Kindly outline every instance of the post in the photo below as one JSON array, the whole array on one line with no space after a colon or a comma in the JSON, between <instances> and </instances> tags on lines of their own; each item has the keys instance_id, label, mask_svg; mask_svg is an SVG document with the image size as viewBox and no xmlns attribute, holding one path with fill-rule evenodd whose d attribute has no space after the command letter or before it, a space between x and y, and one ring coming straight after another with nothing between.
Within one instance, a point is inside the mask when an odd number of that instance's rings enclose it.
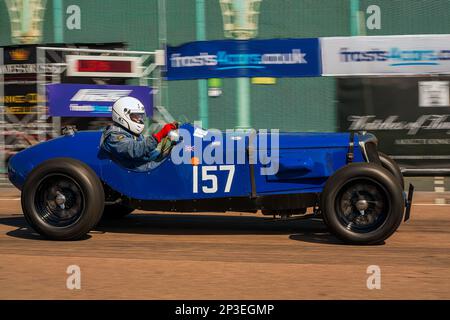
<instances>
[{"instance_id":1,"label":"post","mask_svg":"<svg viewBox=\"0 0 450 320\"><path fill-rule=\"evenodd\" d=\"M64 41L63 17L62 1L63 0L53 0L53 10L54 32L54 42L57 43L63 43Z\"/></svg>"},{"instance_id":2,"label":"post","mask_svg":"<svg viewBox=\"0 0 450 320\"><path fill-rule=\"evenodd\" d=\"M237 88L237 98L236 102L237 112L237 129L247 129L251 128L250 98L250 83L248 78L237 78L236 82ZM234 3L239 13L245 12L246 10L244 1L234 0ZM245 19L246 19L245 15L241 14L237 14L237 23L240 25L245 25L246 23Z\"/></svg>"},{"instance_id":3,"label":"post","mask_svg":"<svg viewBox=\"0 0 450 320\"><path fill-rule=\"evenodd\" d=\"M237 86L237 102L236 100L237 108L237 129L247 129L251 128L250 103L250 83L248 78L237 78L236 84Z\"/></svg>"},{"instance_id":4,"label":"post","mask_svg":"<svg viewBox=\"0 0 450 320\"><path fill-rule=\"evenodd\" d=\"M36 75L37 99L36 122L37 123L39 132L38 137L39 142L46 140L47 136L47 113L45 109L45 103L42 102L42 98L46 96L46 75L45 71L40 68L37 68ZM45 50L38 47L36 49L36 65L43 65L46 63Z\"/></svg>"},{"instance_id":5,"label":"post","mask_svg":"<svg viewBox=\"0 0 450 320\"><path fill-rule=\"evenodd\" d=\"M4 76L3 72L0 72L0 130L2 131L0 134L0 171L1 169L0 176L0 183L3 183L6 178L6 153L5 142L6 123L5 118L4 89ZM0 48L0 66L3 65L3 48Z\"/></svg>"},{"instance_id":6,"label":"post","mask_svg":"<svg viewBox=\"0 0 450 320\"><path fill-rule=\"evenodd\" d=\"M208 128L208 93L207 80L201 78L198 82L198 87L199 107L198 111L199 115L199 119L202 123L202 127ZM205 0L196 0L196 41L202 41L206 40L206 33L205 4Z\"/></svg>"},{"instance_id":7,"label":"post","mask_svg":"<svg viewBox=\"0 0 450 320\"><path fill-rule=\"evenodd\" d=\"M166 4L166 0L158 0L158 37L158 42L159 48L166 52L167 38ZM168 105L168 87L165 83L162 78L162 67L158 67L155 72L156 79L152 81L152 86L157 88L157 92L154 96L153 102L155 106L163 106L164 104Z\"/></svg>"},{"instance_id":8,"label":"post","mask_svg":"<svg viewBox=\"0 0 450 320\"><path fill-rule=\"evenodd\" d=\"M350 27L351 35L354 36L360 35L360 15L359 10L360 12L359 0L350 0Z\"/></svg>"}]
</instances>

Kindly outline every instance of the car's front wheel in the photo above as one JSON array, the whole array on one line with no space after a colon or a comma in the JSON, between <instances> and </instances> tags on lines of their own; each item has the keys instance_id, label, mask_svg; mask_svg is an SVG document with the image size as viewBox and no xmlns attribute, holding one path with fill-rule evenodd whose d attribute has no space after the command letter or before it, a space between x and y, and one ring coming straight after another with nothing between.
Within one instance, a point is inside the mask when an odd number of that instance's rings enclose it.
<instances>
[{"instance_id":1,"label":"car's front wheel","mask_svg":"<svg viewBox=\"0 0 450 320\"><path fill-rule=\"evenodd\" d=\"M379 156L382 166L386 169L396 178L397 178L403 190L404 190L404 184L405 186L404 180L403 173L402 175L401 169L397 163L391 158L387 155L381 152L378 152Z\"/></svg>"},{"instance_id":2,"label":"car's front wheel","mask_svg":"<svg viewBox=\"0 0 450 320\"><path fill-rule=\"evenodd\" d=\"M404 206L403 191L398 180L387 170L377 165L361 163L354 163L342 168L329 178L321 196L321 205L324 221L332 233L347 243L356 244L374 244L383 242L395 232L403 220Z\"/></svg>"},{"instance_id":3,"label":"car's front wheel","mask_svg":"<svg viewBox=\"0 0 450 320\"><path fill-rule=\"evenodd\" d=\"M23 188L21 200L23 212L30 226L44 237L56 240L73 240L81 238L91 230L98 222L101 217L104 207L104 196L102 184L92 169L80 161L68 158L59 158L46 161L34 169L28 177Z\"/></svg>"}]
</instances>

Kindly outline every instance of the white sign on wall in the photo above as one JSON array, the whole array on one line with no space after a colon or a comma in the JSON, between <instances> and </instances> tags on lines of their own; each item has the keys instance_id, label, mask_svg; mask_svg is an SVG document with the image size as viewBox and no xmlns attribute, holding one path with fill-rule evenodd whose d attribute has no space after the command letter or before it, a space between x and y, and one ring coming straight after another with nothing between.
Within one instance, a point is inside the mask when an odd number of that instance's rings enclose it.
<instances>
[{"instance_id":1,"label":"white sign on wall","mask_svg":"<svg viewBox=\"0 0 450 320\"><path fill-rule=\"evenodd\" d=\"M323 70L323 75L327 76L384 75L450 74L450 35L409 35L405 36L369 36L321 38L321 46Z\"/></svg>"},{"instance_id":2,"label":"white sign on wall","mask_svg":"<svg viewBox=\"0 0 450 320\"><path fill-rule=\"evenodd\" d=\"M449 81L419 81L419 107L449 107L450 105L449 85Z\"/></svg>"}]
</instances>

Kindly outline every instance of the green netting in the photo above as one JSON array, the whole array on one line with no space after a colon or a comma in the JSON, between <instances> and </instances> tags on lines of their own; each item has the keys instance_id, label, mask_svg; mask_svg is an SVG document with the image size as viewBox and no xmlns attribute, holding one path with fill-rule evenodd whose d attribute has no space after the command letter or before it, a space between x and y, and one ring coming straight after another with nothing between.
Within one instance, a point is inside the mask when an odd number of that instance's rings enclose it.
<instances>
[{"instance_id":1,"label":"green netting","mask_svg":"<svg viewBox=\"0 0 450 320\"><path fill-rule=\"evenodd\" d=\"M331 131L336 130L335 79L325 78L297 78L295 79L278 79L276 85L251 85L251 124L258 128L276 128L289 131ZM158 48L158 23L162 16L158 10L158 0L64 0L63 9L70 5L78 5L81 10L82 30L64 30L64 41L68 43L73 42L111 42L122 41L128 43L130 49L151 50ZM263 0L260 9L258 39L274 38L301 37L342 36L350 35L350 0ZM381 8L382 30L362 30L367 35L450 33L450 0L359 0L359 9L364 13L369 5L377 5ZM196 40L196 0L166 0L167 39L169 44L176 45ZM198 119L198 81L177 81L168 83L164 103L177 118L193 120ZM218 98L208 98L209 126L222 129L234 127L236 123L236 79L224 79L223 84L223 95ZM223 26L219 0L205 0L206 14L206 40L223 39ZM9 18L4 1L0 1L0 45L11 44ZM53 42L53 14L52 1L48 1L44 27L44 42Z\"/></svg>"},{"instance_id":2,"label":"green netting","mask_svg":"<svg viewBox=\"0 0 450 320\"><path fill-rule=\"evenodd\" d=\"M278 79L276 85L251 85L251 125L256 128L278 128L285 131L332 131L336 130L334 95L334 80L321 78L291 78L289 79ZM262 0L260 11L258 39L329 36L348 34L348 21L341 18L349 12L347 1L314 0L304 1L288 1ZM168 5L168 42L172 45L178 45L186 42L188 38L195 41L195 1L186 1L180 11L180 1L170 1ZM224 79L223 84L223 95L218 98L208 98L209 120L209 126L222 129L234 127L237 122L236 99L236 89L237 83L235 79ZM198 90L196 81L182 81L169 83L169 108L176 114L183 113L192 119L196 119L198 112ZM208 40L223 39L223 28L222 15L218 0L206 2L206 36ZM170 23L172 15L177 20L177 24ZM324 16L332 16L324 20ZM187 104L194 103L194 107Z\"/></svg>"}]
</instances>

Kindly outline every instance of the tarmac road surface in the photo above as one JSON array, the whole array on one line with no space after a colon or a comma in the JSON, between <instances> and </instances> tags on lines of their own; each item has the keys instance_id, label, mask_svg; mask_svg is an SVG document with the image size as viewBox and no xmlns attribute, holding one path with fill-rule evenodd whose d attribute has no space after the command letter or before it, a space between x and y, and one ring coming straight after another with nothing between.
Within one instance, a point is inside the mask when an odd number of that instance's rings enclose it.
<instances>
[{"instance_id":1,"label":"tarmac road surface","mask_svg":"<svg viewBox=\"0 0 450 320\"><path fill-rule=\"evenodd\" d=\"M0 299L264 299L450 299L450 204L448 193L439 197L446 197L448 205L434 204L435 193L417 193L411 221L402 225L398 232L382 245L361 247L344 245L328 233L321 220L273 222L260 215L233 213L209 213L200 215L161 213L138 213L117 221L104 221L84 240L69 242L45 241L28 228L21 212L18 192L1 189L0 195ZM66 285L69 276L66 272L70 265L79 265L81 289L69 290ZM368 290L367 285L369 265L379 265L381 289Z\"/></svg>"}]
</instances>

